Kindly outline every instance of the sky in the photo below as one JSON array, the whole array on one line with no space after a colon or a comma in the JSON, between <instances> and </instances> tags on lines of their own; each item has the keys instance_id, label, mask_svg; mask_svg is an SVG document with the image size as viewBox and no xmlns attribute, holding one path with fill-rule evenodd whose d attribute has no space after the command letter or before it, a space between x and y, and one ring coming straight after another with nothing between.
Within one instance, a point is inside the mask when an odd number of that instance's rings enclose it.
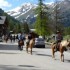
<instances>
[{"instance_id":1,"label":"sky","mask_svg":"<svg viewBox=\"0 0 70 70\"><path fill-rule=\"evenodd\" d=\"M5 11L7 11L15 8L19 6L20 6L25 3L29 3L38 4L38 0L0 0L0 8L1 8ZM44 0L45 3L49 3L54 2L54 0Z\"/></svg>"}]
</instances>

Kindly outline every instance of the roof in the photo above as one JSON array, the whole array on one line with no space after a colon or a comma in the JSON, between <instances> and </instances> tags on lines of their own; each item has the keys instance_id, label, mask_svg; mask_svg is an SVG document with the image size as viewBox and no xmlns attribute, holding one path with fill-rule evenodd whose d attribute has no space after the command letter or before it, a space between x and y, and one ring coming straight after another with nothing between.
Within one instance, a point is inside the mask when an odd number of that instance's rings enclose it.
<instances>
[{"instance_id":1,"label":"roof","mask_svg":"<svg viewBox=\"0 0 70 70\"><path fill-rule=\"evenodd\" d=\"M0 24L4 24L5 20L6 20L6 16L0 16Z\"/></svg>"}]
</instances>

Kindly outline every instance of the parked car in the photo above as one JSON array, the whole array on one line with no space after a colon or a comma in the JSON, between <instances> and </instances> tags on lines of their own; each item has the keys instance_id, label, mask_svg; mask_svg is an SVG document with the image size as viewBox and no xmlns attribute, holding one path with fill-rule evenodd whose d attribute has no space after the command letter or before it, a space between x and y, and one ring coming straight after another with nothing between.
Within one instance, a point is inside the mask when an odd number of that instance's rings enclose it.
<instances>
[{"instance_id":1,"label":"parked car","mask_svg":"<svg viewBox=\"0 0 70 70\"><path fill-rule=\"evenodd\" d=\"M35 43L34 47L39 48L45 48L45 40L42 38L35 38Z\"/></svg>"}]
</instances>

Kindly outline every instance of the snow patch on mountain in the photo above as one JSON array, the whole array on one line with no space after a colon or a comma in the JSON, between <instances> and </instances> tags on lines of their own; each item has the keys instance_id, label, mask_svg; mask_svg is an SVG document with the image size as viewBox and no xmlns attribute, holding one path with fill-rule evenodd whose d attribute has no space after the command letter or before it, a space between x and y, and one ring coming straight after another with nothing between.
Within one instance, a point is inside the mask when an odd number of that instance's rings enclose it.
<instances>
[{"instance_id":1,"label":"snow patch on mountain","mask_svg":"<svg viewBox=\"0 0 70 70\"><path fill-rule=\"evenodd\" d=\"M37 4L27 3L23 3L22 5L13 9L8 11L7 13L11 16L20 21L23 22L26 20L27 22L31 23L31 22L36 20L37 14L34 13L34 9L37 8L38 5ZM48 7L52 7L53 6L53 2L49 3L45 3Z\"/></svg>"},{"instance_id":2,"label":"snow patch on mountain","mask_svg":"<svg viewBox=\"0 0 70 70\"><path fill-rule=\"evenodd\" d=\"M30 19L31 21L31 18L35 17L34 14L35 16L34 11L34 9L38 6L36 4L28 3L23 3L22 5L15 8L11 10L7 11L8 14L16 19L20 21L22 21Z\"/></svg>"}]
</instances>

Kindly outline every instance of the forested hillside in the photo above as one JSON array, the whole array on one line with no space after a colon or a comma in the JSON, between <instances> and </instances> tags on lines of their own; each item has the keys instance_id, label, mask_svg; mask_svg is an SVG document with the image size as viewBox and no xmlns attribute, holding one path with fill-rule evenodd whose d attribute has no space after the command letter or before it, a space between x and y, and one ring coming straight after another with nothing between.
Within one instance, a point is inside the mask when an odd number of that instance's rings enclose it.
<instances>
[{"instance_id":1,"label":"forested hillside","mask_svg":"<svg viewBox=\"0 0 70 70\"><path fill-rule=\"evenodd\" d=\"M10 31L14 31L19 32L21 30L21 26L20 22L15 19L6 13L1 9L0 10L0 16L6 16L8 21L8 30Z\"/></svg>"}]
</instances>

